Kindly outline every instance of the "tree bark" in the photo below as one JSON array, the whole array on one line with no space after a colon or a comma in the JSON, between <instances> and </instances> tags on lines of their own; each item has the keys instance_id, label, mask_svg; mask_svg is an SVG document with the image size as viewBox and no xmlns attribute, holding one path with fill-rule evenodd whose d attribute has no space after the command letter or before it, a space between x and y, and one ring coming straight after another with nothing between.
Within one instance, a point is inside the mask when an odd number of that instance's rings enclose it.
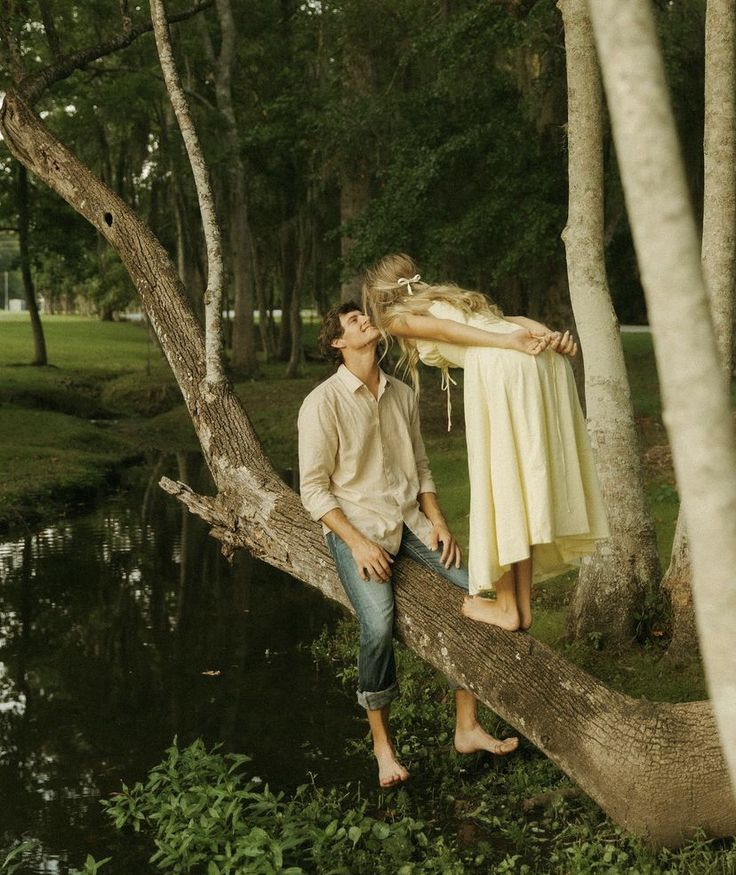
<instances>
[{"instance_id":1,"label":"tree bark","mask_svg":"<svg viewBox=\"0 0 736 875\"><path fill-rule=\"evenodd\" d=\"M705 54L704 195L703 235L701 257L719 353L726 381L730 383L733 361L734 287L736 280L736 0L708 0L706 13Z\"/></svg>"},{"instance_id":2,"label":"tree bark","mask_svg":"<svg viewBox=\"0 0 736 875\"><path fill-rule=\"evenodd\" d=\"M736 280L736 68L734 56L736 44L736 0L707 0L705 40L704 206L701 257L724 379L730 384L733 368L734 285ZM672 600L672 638L668 653L670 657L680 660L697 656L698 648L691 586L692 576L684 518L681 510L677 523L670 564L662 584Z\"/></svg>"},{"instance_id":3,"label":"tree bark","mask_svg":"<svg viewBox=\"0 0 736 875\"><path fill-rule=\"evenodd\" d=\"M697 237L651 7L640 0L591 0L591 12L611 117L622 180L653 331L665 420L672 448L675 471L683 503L692 560L696 616L705 670L733 787L736 783L736 630L733 623L736 608L736 448L729 398L715 336L701 264Z\"/></svg>"},{"instance_id":4,"label":"tree bark","mask_svg":"<svg viewBox=\"0 0 736 875\"><path fill-rule=\"evenodd\" d=\"M178 74L169 37L168 24L163 0L150 0L151 14L156 44L162 71L173 109L180 127L194 177L202 220L207 252L208 271L207 286L204 297L205 309L205 332L206 379L213 385L224 381L223 359L222 304L224 270L219 226L217 221L208 171Z\"/></svg>"},{"instance_id":5,"label":"tree bark","mask_svg":"<svg viewBox=\"0 0 736 875\"><path fill-rule=\"evenodd\" d=\"M678 515L669 566L663 580L662 585L670 600L672 616L672 636L667 651L668 658L677 662L687 662L698 658L700 654L692 591L692 572L684 513L681 509Z\"/></svg>"},{"instance_id":6,"label":"tree bark","mask_svg":"<svg viewBox=\"0 0 736 875\"><path fill-rule=\"evenodd\" d=\"M637 613L641 610L646 590L659 582L660 570L654 526L645 499L635 423L619 328L608 288L604 251L604 193L602 94L587 0L558 0L564 23L567 66L568 97L569 215L562 237L566 247L570 293L577 328L585 358L585 393L587 422L612 537L600 543L594 555L583 563L568 615L568 629L573 638L584 638L593 631L620 645L633 637Z\"/></svg>"},{"instance_id":7,"label":"tree bark","mask_svg":"<svg viewBox=\"0 0 736 875\"><path fill-rule=\"evenodd\" d=\"M467 686L550 757L622 827L657 844L675 845L701 828L708 836L728 836L736 830L736 806L728 794L728 775L716 737L710 703L665 704L634 700L606 687L531 636L509 633L464 619L459 610L461 595L450 585L406 559L396 563L397 633L402 640L435 667ZM218 491L215 498L200 497L184 485L165 480L162 485L210 523L226 554L243 547L271 564L318 588L325 596L347 603L318 526L309 520L295 494L285 486L263 454L246 413L227 384L208 385L205 380L203 330L192 313L173 265L151 231L46 129L13 86L7 92L0 116L0 129L10 150L105 235L128 269L178 383Z\"/></svg>"},{"instance_id":8,"label":"tree bark","mask_svg":"<svg viewBox=\"0 0 736 875\"><path fill-rule=\"evenodd\" d=\"M44 333L36 298L36 294L31 271L29 238L30 234L30 202L27 169L22 163L18 170L18 229L20 264L26 303L29 312L34 344L34 357L31 365L38 366L44 366L48 364L47 352Z\"/></svg>"},{"instance_id":9,"label":"tree bark","mask_svg":"<svg viewBox=\"0 0 736 875\"><path fill-rule=\"evenodd\" d=\"M231 74L235 53L235 24L229 0L215 0L221 36L220 52L216 60L209 43L204 42L214 68L216 101L225 123L223 132L229 159L228 186L229 239L234 291L234 315L232 339L232 365L241 375L254 376L258 370L254 313L255 303L255 274L252 253L253 249L243 163L240 154L240 137L232 97Z\"/></svg>"}]
</instances>

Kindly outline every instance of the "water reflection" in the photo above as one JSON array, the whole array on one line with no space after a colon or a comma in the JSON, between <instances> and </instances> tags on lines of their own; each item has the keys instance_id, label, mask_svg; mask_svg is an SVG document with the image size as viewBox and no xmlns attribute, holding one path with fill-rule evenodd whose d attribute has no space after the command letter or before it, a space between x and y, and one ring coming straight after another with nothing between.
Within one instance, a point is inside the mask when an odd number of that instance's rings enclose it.
<instances>
[{"instance_id":1,"label":"water reflection","mask_svg":"<svg viewBox=\"0 0 736 875\"><path fill-rule=\"evenodd\" d=\"M252 755L257 772L277 787L295 786L315 769L329 781L368 777L365 763L344 757L345 740L364 732L349 699L332 678L318 675L308 654L301 647L338 618L338 609L312 590L241 553L231 567L221 557L205 526L155 485L164 472L196 485L204 476L198 456L183 453L174 460L160 460L140 485L105 501L94 513L0 545L3 613L0 619L0 809L4 813L0 839L2 848L24 835L41 839L43 851L33 872L67 872L90 852L99 857L113 853L116 863L105 872L143 872L150 849L110 829L97 801L117 789L121 780L135 782L158 760L175 734L184 745L197 736Z\"/></svg>"}]
</instances>

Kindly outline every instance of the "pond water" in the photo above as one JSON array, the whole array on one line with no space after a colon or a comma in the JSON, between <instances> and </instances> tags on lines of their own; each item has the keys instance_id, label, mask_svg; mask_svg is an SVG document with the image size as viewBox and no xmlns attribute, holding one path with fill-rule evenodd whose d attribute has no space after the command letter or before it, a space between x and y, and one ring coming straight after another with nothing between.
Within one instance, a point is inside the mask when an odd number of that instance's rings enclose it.
<instances>
[{"instance_id":1,"label":"pond water","mask_svg":"<svg viewBox=\"0 0 736 875\"><path fill-rule=\"evenodd\" d=\"M114 857L104 873L145 873L152 846L113 829L98 802L126 784L143 778L176 735L183 746L198 737L253 756L252 770L275 788L293 788L315 773L322 784L374 779L368 757L345 754L347 740L363 737L366 726L352 699L329 673L317 670L306 645L340 618L341 610L312 589L241 552L229 566L203 524L157 487L158 476L165 473L203 489L199 457L182 454L158 461L135 486L126 486L84 515L39 528L35 533L8 539L0 548L1 605L0 633L0 849L24 837L40 840L40 853L24 872L64 873L81 866L87 854Z\"/></svg>"}]
</instances>

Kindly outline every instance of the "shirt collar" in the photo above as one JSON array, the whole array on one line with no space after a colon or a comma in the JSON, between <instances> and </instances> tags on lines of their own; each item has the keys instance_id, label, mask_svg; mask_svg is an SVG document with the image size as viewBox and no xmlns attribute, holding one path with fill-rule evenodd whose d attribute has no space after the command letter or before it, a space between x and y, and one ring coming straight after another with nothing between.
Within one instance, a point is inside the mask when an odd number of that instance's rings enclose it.
<instances>
[{"instance_id":1,"label":"shirt collar","mask_svg":"<svg viewBox=\"0 0 736 875\"><path fill-rule=\"evenodd\" d=\"M343 362L339 367L337 371L337 375L342 381L353 393L365 385L362 381L347 368ZM379 368L379 389L378 396L379 399L389 384L386 374Z\"/></svg>"}]
</instances>

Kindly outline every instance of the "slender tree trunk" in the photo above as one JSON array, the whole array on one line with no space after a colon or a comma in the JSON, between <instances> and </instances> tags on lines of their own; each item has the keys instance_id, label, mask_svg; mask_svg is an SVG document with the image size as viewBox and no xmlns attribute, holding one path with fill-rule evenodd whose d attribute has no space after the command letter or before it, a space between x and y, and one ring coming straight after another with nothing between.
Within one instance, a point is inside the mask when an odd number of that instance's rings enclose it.
<instances>
[{"instance_id":1,"label":"slender tree trunk","mask_svg":"<svg viewBox=\"0 0 736 875\"><path fill-rule=\"evenodd\" d=\"M701 256L719 353L726 382L730 383L733 366L734 287L736 280L736 0L708 0L706 14L705 53L704 194L703 234Z\"/></svg>"},{"instance_id":2,"label":"slender tree trunk","mask_svg":"<svg viewBox=\"0 0 736 875\"><path fill-rule=\"evenodd\" d=\"M240 153L240 136L232 96L231 74L235 56L235 27L230 0L215 0L221 36L219 56L215 59L209 40L204 42L214 68L216 101L225 123L223 133L229 161L228 186L229 239L234 292L234 315L232 337L232 365L241 375L254 376L258 370L254 313L255 305L255 274L252 254L253 248L243 164Z\"/></svg>"},{"instance_id":3,"label":"slender tree trunk","mask_svg":"<svg viewBox=\"0 0 736 875\"><path fill-rule=\"evenodd\" d=\"M230 194L230 215L231 221L230 232L234 295L234 314L232 340L232 366L243 376L255 376L258 371L254 312L255 304L255 276L251 257L250 232L241 165L233 173L233 183Z\"/></svg>"},{"instance_id":4,"label":"slender tree trunk","mask_svg":"<svg viewBox=\"0 0 736 875\"><path fill-rule=\"evenodd\" d=\"M701 257L724 379L730 384L733 368L734 285L736 280L736 69L734 57L736 42L736 0L708 0L706 12L705 53L704 201ZM691 588L692 575L684 517L682 510L677 523L670 564L662 584L670 596L672 607L672 638L667 655L678 660L693 658L698 652L694 610Z\"/></svg>"},{"instance_id":5,"label":"slender tree trunk","mask_svg":"<svg viewBox=\"0 0 736 875\"><path fill-rule=\"evenodd\" d=\"M171 46L165 9L163 0L149 0L156 44L162 71L173 109L180 127L195 181L207 250L208 276L205 298L206 358L206 380L213 385L224 381L222 320L223 268L220 232L216 217L209 175L176 67Z\"/></svg>"},{"instance_id":6,"label":"slender tree trunk","mask_svg":"<svg viewBox=\"0 0 736 875\"><path fill-rule=\"evenodd\" d=\"M670 599L672 615L672 637L666 654L669 658L678 662L687 662L699 657L699 646L692 590L692 571L684 513L681 509L678 515L669 566L663 581L663 587Z\"/></svg>"},{"instance_id":7,"label":"slender tree trunk","mask_svg":"<svg viewBox=\"0 0 736 875\"><path fill-rule=\"evenodd\" d=\"M695 608L702 654L724 753L731 773L732 786L736 784L736 592L736 448L729 396L718 351L700 259L699 247L651 7L640 0L591 0L591 10L626 200L650 316L663 401L663 414L672 447L674 466L683 503L693 566Z\"/></svg>"},{"instance_id":8,"label":"slender tree trunk","mask_svg":"<svg viewBox=\"0 0 736 875\"><path fill-rule=\"evenodd\" d=\"M185 287L195 313L201 318L204 314L204 290L207 278L202 274L200 261L198 257L201 240L201 230L200 215L196 213L197 223L192 220L193 211L188 208L186 182L177 161L179 140L171 135L175 120L171 102L167 99L159 113L160 121L161 153L168 159L168 187L170 210L174 217L176 233L176 264L179 275Z\"/></svg>"},{"instance_id":9,"label":"slender tree trunk","mask_svg":"<svg viewBox=\"0 0 736 875\"><path fill-rule=\"evenodd\" d=\"M30 202L27 169L21 163L18 173L18 221L20 260L21 271L27 308L30 316L34 346L34 357L31 365L38 366L45 366L48 362L44 333L36 298L36 294L31 271L29 244L30 230Z\"/></svg>"},{"instance_id":10,"label":"slender tree trunk","mask_svg":"<svg viewBox=\"0 0 736 875\"><path fill-rule=\"evenodd\" d=\"M287 371L287 377L294 378L300 375L304 360L304 355L302 341L302 320L301 316L302 292L304 285L308 250L305 229L306 222L303 216L298 216L295 222L296 248L296 259L294 275L294 285L289 315L291 332L291 345L290 356Z\"/></svg>"},{"instance_id":11,"label":"slender tree trunk","mask_svg":"<svg viewBox=\"0 0 736 875\"><path fill-rule=\"evenodd\" d=\"M283 255L279 273L281 288L281 317L278 335L278 361L289 362L292 344L291 335L291 321L289 317L294 287L290 279L293 270L287 268L285 257Z\"/></svg>"},{"instance_id":12,"label":"slender tree trunk","mask_svg":"<svg viewBox=\"0 0 736 875\"><path fill-rule=\"evenodd\" d=\"M431 664L474 691L480 699L516 727L572 777L621 826L658 844L676 844L700 828L709 836L731 835L736 828L736 806L728 794L728 775L716 737L710 703L664 704L631 699L611 690L535 639L465 620L459 610L461 595L444 580L406 559L396 563L397 635ZM347 603L318 525L309 520L296 495L282 482L264 456L250 422L231 388L225 383L210 387L205 382L205 350L203 333L190 308L173 265L151 231L44 127L22 96L35 93L32 83L8 89L0 114L0 130L10 151L106 236L129 271L179 385L218 491L215 498L200 497L182 484L162 483L209 523L227 555L240 547L318 588L327 597Z\"/></svg>"},{"instance_id":13,"label":"slender tree trunk","mask_svg":"<svg viewBox=\"0 0 736 875\"><path fill-rule=\"evenodd\" d=\"M583 564L568 616L568 629L574 638L583 638L594 631L619 644L633 637L636 614L640 611L646 589L658 583L660 572L654 526L646 504L634 417L620 334L607 283L604 252L604 199L602 93L587 0L558 0L564 23L567 66L568 96L569 216L562 236L566 246L570 292L578 332L585 355L585 389L587 421L612 536L600 544L593 556Z\"/></svg>"},{"instance_id":14,"label":"slender tree trunk","mask_svg":"<svg viewBox=\"0 0 736 875\"><path fill-rule=\"evenodd\" d=\"M342 270L341 301L354 300L360 304L361 298L361 278L350 264L352 252L356 243L350 226L363 212L371 200L371 168L365 155L354 156L349 165L343 171L340 183L340 219L341 229L340 250ZM372 58L355 45L348 41L343 50L343 79L345 91L345 103L349 106L354 97L368 97L375 89L375 78Z\"/></svg>"},{"instance_id":15,"label":"slender tree trunk","mask_svg":"<svg viewBox=\"0 0 736 875\"><path fill-rule=\"evenodd\" d=\"M351 300L361 303L361 277L348 267L352 251L355 245L355 240L349 229L350 224L364 211L370 200L370 182L367 172L357 166L343 179L340 191L340 220L342 228L340 244L340 251L343 268L343 279L341 285L341 298L343 302Z\"/></svg>"},{"instance_id":16,"label":"slender tree trunk","mask_svg":"<svg viewBox=\"0 0 736 875\"><path fill-rule=\"evenodd\" d=\"M276 350L276 345L266 292L267 284L271 280L268 274L262 267L259 271L259 260L254 246L253 260L255 266L254 270L256 277L255 288L259 314L259 321L258 325L262 349L266 362L271 362L277 357Z\"/></svg>"}]
</instances>

